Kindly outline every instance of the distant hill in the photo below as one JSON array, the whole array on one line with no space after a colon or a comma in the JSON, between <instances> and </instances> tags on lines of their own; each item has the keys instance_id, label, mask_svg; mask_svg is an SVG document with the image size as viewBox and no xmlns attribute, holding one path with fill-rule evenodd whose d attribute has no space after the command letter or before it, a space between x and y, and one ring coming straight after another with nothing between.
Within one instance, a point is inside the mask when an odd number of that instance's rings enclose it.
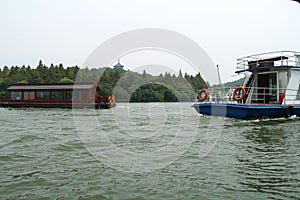
<instances>
[{"instance_id":1,"label":"distant hill","mask_svg":"<svg viewBox=\"0 0 300 200\"><path fill-rule=\"evenodd\" d=\"M224 85L225 88L235 88L235 87L243 85L245 78L244 77L235 81L230 82L226 82Z\"/></svg>"},{"instance_id":2,"label":"distant hill","mask_svg":"<svg viewBox=\"0 0 300 200\"><path fill-rule=\"evenodd\" d=\"M237 80L229 82L227 82L223 84L225 88L235 88L235 87L243 85L245 78L243 78L245 77L241 78ZM220 85L214 85L211 87L215 88L213 87L217 87Z\"/></svg>"}]
</instances>

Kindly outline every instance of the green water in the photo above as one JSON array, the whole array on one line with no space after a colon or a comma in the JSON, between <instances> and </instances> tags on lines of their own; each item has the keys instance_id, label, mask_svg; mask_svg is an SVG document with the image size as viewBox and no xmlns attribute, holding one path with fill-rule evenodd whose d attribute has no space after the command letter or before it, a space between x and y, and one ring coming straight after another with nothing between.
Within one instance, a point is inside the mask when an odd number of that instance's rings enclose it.
<instances>
[{"instance_id":1,"label":"green water","mask_svg":"<svg viewBox=\"0 0 300 200\"><path fill-rule=\"evenodd\" d=\"M246 121L226 119L220 135L213 149L204 158L200 153L200 147L204 144L208 144L209 135L216 139L218 134L210 117L201 116L187 103L181 105L180 109L177 103L167 103L163 104L118 104L116 108L108 110L81 110L45 109L14 109L0 108L0 199L300 199L300 119L285 119L254 121ZM104 139L108 140L114 149L125 150L123 154L111 150ZM155 158L147 157L149 152L158 152ZM172 151L164 151L166 146L172 146ZM171 144L174 138L179 138L179 142ZM78 128L78 123L85 129ZM97 123L90 123L96 119ZM131 158L136 155L137 159Z\"/></svg>"}]
</instances>

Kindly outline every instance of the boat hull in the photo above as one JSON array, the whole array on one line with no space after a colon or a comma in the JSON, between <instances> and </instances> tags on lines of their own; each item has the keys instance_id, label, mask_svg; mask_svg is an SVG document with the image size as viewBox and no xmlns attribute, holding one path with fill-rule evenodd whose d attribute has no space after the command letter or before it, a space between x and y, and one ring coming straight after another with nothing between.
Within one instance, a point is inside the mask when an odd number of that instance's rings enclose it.
<instances>
[{"instance_id":1,"label":"boat hull","mask_svg":"<svg viewBox=\"0 0 300 200\"><path fill-rule=\"evenodd\" d=\"M289 117L295 115L300 116L300 106L295 106L287 105L289 106L279 105L260 105L232 104L228 104L206 103L197 103L193 105L197 112L204 115L221 116L232 118L243 119L251 119L272 118L276 118Z\"/></svg>"},{"instance_id":2,"label":"boat hull","mask_svg":"<svg viewBox=\"0 0 300 200\"><path fill-rule=\"evenodd\" d=\"M24 108L30 107L35 108L93 108L100 109L98 108L105 109L109 109L115 107L116 105L113 101L113 103L100 102L102 103L85 103L87 104L81 103L39 103L14 103L4 102L0 102L0 107L5 107Z\"/></svg>"}]
</instances>

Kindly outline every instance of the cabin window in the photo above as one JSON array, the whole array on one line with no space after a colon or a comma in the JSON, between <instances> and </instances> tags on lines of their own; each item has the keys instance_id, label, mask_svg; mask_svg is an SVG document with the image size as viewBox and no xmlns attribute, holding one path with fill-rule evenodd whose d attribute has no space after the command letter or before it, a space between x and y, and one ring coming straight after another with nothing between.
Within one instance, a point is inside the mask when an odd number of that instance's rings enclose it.
<instances>
[{"instance_id":1,"label":"cabin window","mask_svg":"<svg viewBox=\"0 0 300 200\"><path fill-rule=\"evenodd\" d=\"M277 75L276 73L273 73L269 74L269 89L270 87L269 96L270 94L269 98L269 102L272 103L277 102Z\"/></svg>"},{"instance_id":2,"label":"cabin window","mask_svg":"<svg viewBox=\"0 0 300 200\"><path fill-rule=\"evenodd\" d=\"M52 91L51 96L51 100L64 100L64 91Z\"/></svg>"},{"instance_id":3,"label":"cabin window","mask_svg":"<svg viewBox=\"0 0 300 200\"><path fill-rule=\"evenodd\" d=\"M73 99L76 100L80 100L80 91L73 91Z\"/></svg>"},{"instance_id":4,"label":"cabin window","mask_svg":"<svg viewBox=\"0 0 300 200\"><path fill-rule=\"evenodd\" d=\"M48 91L38 91L36 94L37 101L38 100L48 100L50 95L50 92Z\"/></svg>"},{"instance_id":5,"label":"cabin window","mask_svg":"<svg viewBox=\"0 0 300 200\"><path fill-rule=\"evenodd\" d=\"M35 98L35 94L32 90L31 92L24 92L23 95L24 100L34 100Z\"/></svg>"},{"instance_id":6,"label":"cabin window","mask_svg":"<svg viewBox=\"0 0 300 200\"><path fill-rule=\"evenodd\" d=\"M11 94L10 98L11 96L11 100L22 100L22 92L20 91L12 91Z\"/></svg>"},{"instance_id":7,"label":"cabin window","mask_svg":"<svg viewBox=\"0 0 300 200\"><path fill-rule=\"evenodd\" d=\"M72 91L67 91L67 95L66 96L67 100L72 100Z\"/></svg>"},{"instance_id":8,"label":"cabin window","mask_svg":"<svg viewBox=\"0 0 300 200\"><path fill-rule=\"evenodd\" d=\"M80 95L81 97L81 92L79 91L67 91L67 92L66 96L67 100L72 100L73 97L73 100L80 100L81 99Z\"/></svg>"},{"instance_id":9,"label":"cabin window","mask_svg":"<svg viewBox=\"0 0 300 200\"><path fill-rule=\"evenodd\" d=\"M299 92L300 86L300 82L298 88L296 99L296 100L300 100L300 90Z\"/></svg>"}]
</instances>

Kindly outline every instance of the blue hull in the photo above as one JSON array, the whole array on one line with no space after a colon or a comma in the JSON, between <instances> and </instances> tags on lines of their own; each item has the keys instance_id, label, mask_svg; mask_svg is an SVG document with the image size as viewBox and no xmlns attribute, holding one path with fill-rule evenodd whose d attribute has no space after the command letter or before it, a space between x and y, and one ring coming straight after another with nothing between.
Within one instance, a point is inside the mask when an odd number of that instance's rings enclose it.
<instances>
[{"instance_id":1,"label":"blue hull","mask_svg":"<svg viewBox=\"0 0 300 200\"><path fill-rule=\"evenodd\" d=\"M273 105L256 105L234 104L223 104L199 103L195 103L193 106L196 110L198 113L206 115L219 116L223 116L232 118L245 119L253 119L270 118L274 118L289 117L293 115L297 115L299 118L300 114L300 106L295 106Z\"/></svg>"}]
</instances>

